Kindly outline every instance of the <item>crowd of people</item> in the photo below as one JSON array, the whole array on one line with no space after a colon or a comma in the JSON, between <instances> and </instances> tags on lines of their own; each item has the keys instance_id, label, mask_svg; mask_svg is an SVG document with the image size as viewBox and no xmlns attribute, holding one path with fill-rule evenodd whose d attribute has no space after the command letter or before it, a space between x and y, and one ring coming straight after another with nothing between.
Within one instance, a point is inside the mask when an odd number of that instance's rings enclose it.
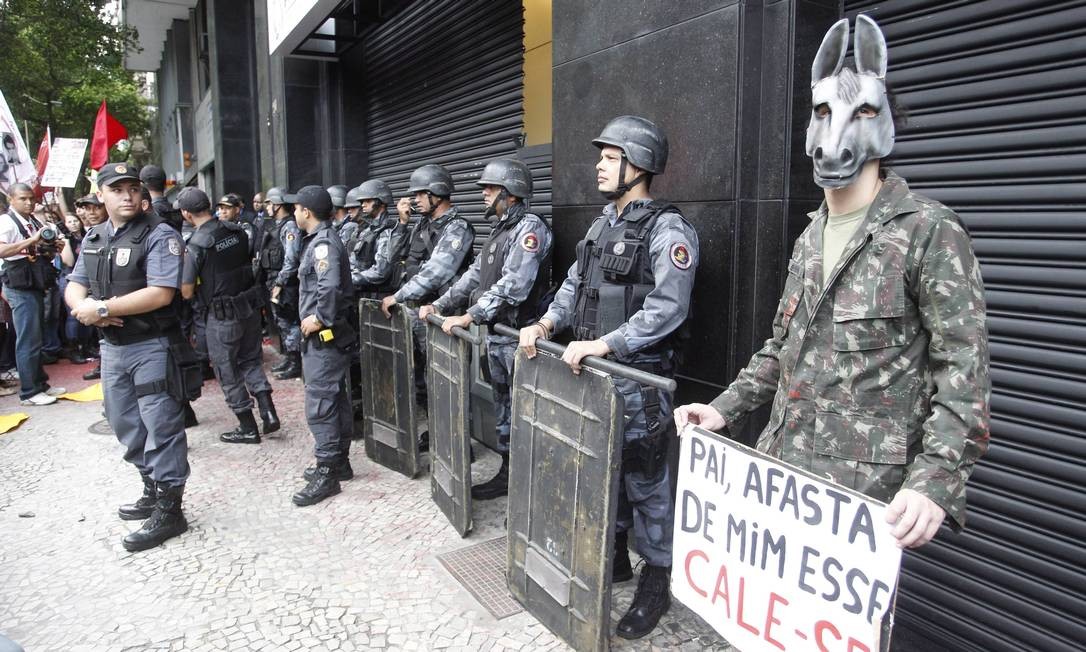
<instances>
[{"instance_id":1,"label":"crowd of people","mask_svg":"<svg viewBox=\"0 0 1086 652\"><path fill-rule=\"evenodd\" d=\"M545 220L531 212L532 174L518 159L490 160L477 181L492 227L483 243L452 199L456 183L446 167L428 162L412 173L406 196L396 199L383 179L368 179L355 188L307 186L293 193L277 186L254 198L250 209L230 193L214 204L200 188L186 187L168 202L161 168L110 162L98 172L99 193L80 201L74 219L35 218L32 189L15 185L8 219L0 223L5 298L11 309L21 398L33 406L55 401L42 366L49 342L76 360L93 357L98 343L107 417L143 480L143 496L118 510L120 518L145 522L122 542L131 552L156 546L188 529L180 504L189 472L185 426L196 418L187 404L199 396L208 361L239 424L221 441L252 445L281 427L262 362L262 333L275 334L282 357L272 369L278 379L305 378L305 417L314 439L314 459L292 501L302 507L329 499L354 475L349 456L354 430L350 375L358 360L357 299L376 299L385 313L407 311L415 342L417 400L425 400L426 319L437 314L446 333L457 327L503 324L519 329L519 337L488 331L485 358L493 388L500 471L471 490L478 501L506 495L510 482L512 378L516 348L532 358L539 338L567 341L563 358L575 375L588 356L607 357L637 369L672 378L681 363L696 271L704 255L696 231L676 205L651 197L653 177L665 173L670 145L661 127L641 116L618 116L591 142L599 151L594 183L608 202L577 246L576 259L557 284L550 280L553 233ZM622 462L612 581L632 580L628 536L645 562L633 602L618 624L617 635L635 639L650 633L668 607L674 506L666 454L672 439L689 424L722 431L771 401L771 420L756 444L761 451L889 504L888 522L901 546L923 546L945 521L957 529L964 523L966 480L987 446L990 384L983 286L967 232L955 212L912 191L883 161L895 143L895 105L885 85L886 46L877 24L862 15L856 20L856 69L844 66L849 29L843 20L828 33L812 67L812 110L806 146L825 200L795 245L769 341L714 402L674 407L672 394L616 376L624 413ZM49 293L63 294L69 312L48 316ZM47 226L63 224L62 237L46 239Z\"/></svg>"}]
</instances>

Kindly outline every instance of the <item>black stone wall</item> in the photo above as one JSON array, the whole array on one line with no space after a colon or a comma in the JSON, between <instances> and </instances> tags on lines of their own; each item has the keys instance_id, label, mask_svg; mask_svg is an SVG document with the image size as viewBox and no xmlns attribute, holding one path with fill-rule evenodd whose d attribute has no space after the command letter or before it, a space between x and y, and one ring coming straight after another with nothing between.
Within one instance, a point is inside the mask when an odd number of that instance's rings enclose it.
<instances>
[{"instance_id":1,"label":"black stone wall","mask_svg":"<svg viewBox=\"0 0 1086 652\"><path fill-rule=\"evenodd\" d=\"M668 135L671 150L667 171L653 181L653 196L675 202L698 231L702 254L693 301L693 337L686 350L678 401L708 401L726 387L768 336L793 242L806 221L805 213L817 206L822 194L813 183L802 143L809 112L809 65L826 28L839 16L837 2L805 0L750 1L692 0L684 1L556 0L554 4L554 109L553 222L557 238L556 269L562 274L573 260L575 246L605 202L596 191L594 168L598 154L590 142L611 117L623 114L643 115L659 124ZM745 433L748 439L764 422L764 415L751 421Z\"/></svg>"}]
</instances>

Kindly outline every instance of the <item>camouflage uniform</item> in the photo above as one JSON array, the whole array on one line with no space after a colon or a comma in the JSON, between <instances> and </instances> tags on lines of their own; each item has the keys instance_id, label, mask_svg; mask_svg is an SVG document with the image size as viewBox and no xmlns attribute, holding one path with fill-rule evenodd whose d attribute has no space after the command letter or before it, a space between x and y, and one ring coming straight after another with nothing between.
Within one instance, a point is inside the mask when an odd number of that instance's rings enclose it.
<instances>
[{"instance_id":1,"label":"camouflage uniform","mask_svg":"<svg viewBox=\"0 0 1086 652\"><path fill-rule=\"evenodd\" d=\"M761 451L880 500L890 501L900 488L914 489L943 507L956 529L964 524L967 478L988 444L990 379L983 284L967 231L955 213L939 203L912 193L902 178L887 171L883 187L851 239L823 291L822 235L828 212L825 205L810 215L813 221L796 243L784 292L773 325L773 335L713 406L731 424L773 398L772 415L756 446Z\"/></svg>"},{"instance_id":2,"label":"camouflage uniform","mask_svg":"<svg viewBox=\"0 0 1086 652\"><path fill-rule=\"evenodd\" d=\"M492 232L481 254L459 280L433 304L438 313L449 314L478 296L467 310L477 324L503 323L514 326L522 326L517 317L518 309L529 297L541 271L541 263L549 259L553 238L550 229L540 217L526 212L522 203L512 205ZM511 386L514 358L519 339L515 337L490 333L487 338L487 355L494 394L496 431L498 436L498 451L508 452L511 420ZM480 288L482 263L495 264L496 259L501 261L501 275L494 284L486 288ZM499 236L505 230L502 225L514 222L507 237L503 239L504 251L497 251Z\"/></svg>"},{"instance_id":3,"label":"camouflage uniform","mask_svg":"<svg viewBox=\"0 0 1086 652\"><path fill-rule=\"evenodd\" d=\"M301 244L301 236L300 231L293 217L287 217L279 232L283 255L282 268L278 271L274 284L281 287L278 307L274 311L278 328L280 332L284 351L297 353L301 351L301 342L300 319L298 312L298 272Z\"/></svg>"},{"instance_id":4,"label":"camouflage uniform","mask_svg":"<svg viewBox=\"0 0 1086 652\"><path fill-rule=\"evenodd\" d=\"M673 352L667 341L684 323L689 314L690 298L699 257L699 244L695 230L676 211L668 210L659 215L648 237L648 251L654 286L645 298L643 307L613 331L599 335L613 352L608 356L621 363L673 374ZM653 566L670 567L672 562L672 535L673 507L668 467L663 463L654 477L648 477L638 469L624 467L616 531L624 532L633 527L637 551ZM671 420L673 398L668 392L644 387L629 379L615 377L614 381L624 400L625 429L624 439L628 448L634 442L667 428ZM581 274L575 261L544 318L553 322L555 334L573 325L577 288ZM618 215L614 203L608 204L599 219L617 230L632 211L648 204L646 200L631 201L622 216ZM646 396L655 396L659 402L657 427L651 429L645 407ZM599 257L593 257L598 266Z\"/></svg>"},{"instance_id":5,"label":"camouflage uniform","mask_svg":"<svg viewBox=\"0 0 1086 652\"><path fill-rule=\"evenodd\" d=\"M350 252L351 274L353 284L357 287L364 286L381 287L389 282L395 271L391 245L393 233L399 228L402 233L407 231L399 226L397 217L382 211L381 215L364 228L359 228L352 240L353 247ZM364 245L364 240L369 233L380 230L375 246L373 264L364 268L364 262L360 259L359 254ZM388 228L390 222L394 223Z\"/></svg>"}]
</instances>

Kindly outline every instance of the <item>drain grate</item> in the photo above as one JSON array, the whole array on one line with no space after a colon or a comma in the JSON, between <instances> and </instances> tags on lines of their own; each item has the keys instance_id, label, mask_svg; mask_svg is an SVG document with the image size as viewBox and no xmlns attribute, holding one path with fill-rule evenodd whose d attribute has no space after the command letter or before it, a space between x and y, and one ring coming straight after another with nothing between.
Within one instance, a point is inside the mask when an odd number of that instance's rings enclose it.
<instances>
[{"instance_id":1,"label":"drain grate","mask_svg":"<svg viewBox=\"0 0 1086 652\"><path fill-rule=\"evenodd\" d=\"M88 431L93 434L113 436L114 434L107 420L104 419L97 422L88 427Z\"/></svg>"},{"instance_id":2,"label":"drain grate","mask_svg":"<svg viewBox=\"0 0 1086 652\"><path fill-rule=\"evenodd\" d=\"M442 564L465 589L497 619L502 619L520 612L522 608L509 593L506 583L507 538L503 536L437 556Z\"/></svg>"}]
</instances>

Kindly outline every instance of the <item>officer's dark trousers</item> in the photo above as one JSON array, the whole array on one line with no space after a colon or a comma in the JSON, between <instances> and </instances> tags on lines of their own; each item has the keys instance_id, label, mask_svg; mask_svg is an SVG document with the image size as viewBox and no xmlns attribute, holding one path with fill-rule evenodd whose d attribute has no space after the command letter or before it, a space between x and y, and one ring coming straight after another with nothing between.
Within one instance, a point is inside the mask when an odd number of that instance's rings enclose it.
<instances>
[{"instance_id":1,"label":"officer's dark trousers","mask_svg":"<svg viewBox=\"0 0 1086 652\"><path fill-rule=\"evenodd\" d=\"M147 393L146 387L156 383L163 384L171 371L167 339L161 337L125 345L116 345L101 341L101 372L106 416L116 436L126 449L124 459L159 483L168 486L184 485L189 474L187 455L187 442L180 402L163 390ZM143 391L137 391L137 386L144 386Z\"/></svg>"},{"instance_id":2,"label":"officer's dark trousers","mask_svg":"<svg viewBox=\"0 0 1086 652\"><path fill-rule=\"evenodd\" d=\"M258 312L250 312L248 317L218 320L212 311L208 312L206 324L207 342L210 359L221 385L227 404L234 413L249 411L253 408L252 397L261 392L271 391L271 387L262 367L262 341L260 316Z\"/></svg>"},{"instance_id":3,"label":"officer's dark trousers","mask_svg":"<svg viewBox=\"0 0 1086 652\"><path fill-rule=\"evenodd\" d=\"M305 386L305 407L307 423L315 439L315 456L319 461L332 462L338 458L347 459L354 422L348 384L348 377L351 355L332 343L319 348L313 340L318 336L314 334L304 341L302 347L302 357Z\"/></svg>"},{"instance_id":4,"label":"officer's dark trousers","mask_svg":"<svg viewBox=\"0 0 1086 652\"><path fill-rule=\"evenodd\" d=\"M509 452L511 418L511 385L513 378L513 367L518 340L508 336L492 335L487 337L487 356L495 405L495 425L499 452Z\"/></svg>"}]
</instances>

